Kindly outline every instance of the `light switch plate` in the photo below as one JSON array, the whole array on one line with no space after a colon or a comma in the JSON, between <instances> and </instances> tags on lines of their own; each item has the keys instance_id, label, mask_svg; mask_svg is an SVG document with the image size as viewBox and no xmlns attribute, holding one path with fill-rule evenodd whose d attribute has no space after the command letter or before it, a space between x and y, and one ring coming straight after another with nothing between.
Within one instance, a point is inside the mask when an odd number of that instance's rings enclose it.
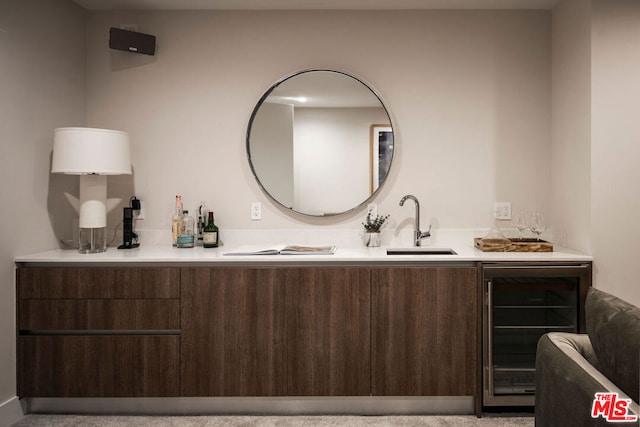
<instances>
[{"instance_id":1,"label":"light switch plate","mask_svg":"<svg viewBox=\"0 0 640 427\"><path fill-rule=\"evenodd\" d=\"M259 202L252 202L251 205L251 220L261 220L262 218L261 203Z\"/></svg>"},{"instance_id":2,"label":"light switch plate","mask_svg":"<svg viewBox=\"0 0 640 427\"><path fill-rule=\"evenodd\" d=\"M494 205L495 218L499 220L511 220L511 202L495 202Z\"/></svg>"}]
</instances>

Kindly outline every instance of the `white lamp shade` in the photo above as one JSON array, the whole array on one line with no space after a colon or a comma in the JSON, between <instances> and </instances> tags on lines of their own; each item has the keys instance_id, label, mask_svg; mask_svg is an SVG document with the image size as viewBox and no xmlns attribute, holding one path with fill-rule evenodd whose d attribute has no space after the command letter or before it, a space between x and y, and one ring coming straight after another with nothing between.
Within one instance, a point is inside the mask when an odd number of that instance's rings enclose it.
<instances>
[{"instance_id":1,"label":"white lamp shade","mask_svg":"<svg viewBox=\"0 0 640 427\"><path fill-rule=\"evenodd\" d=\"M104 129L76 127L66 127L55 129L51 172L56 173L74 174L78 175L89 174L112 175L131 174L131 167L129 137L126 132Z\"/></svg>"}]
</instances>

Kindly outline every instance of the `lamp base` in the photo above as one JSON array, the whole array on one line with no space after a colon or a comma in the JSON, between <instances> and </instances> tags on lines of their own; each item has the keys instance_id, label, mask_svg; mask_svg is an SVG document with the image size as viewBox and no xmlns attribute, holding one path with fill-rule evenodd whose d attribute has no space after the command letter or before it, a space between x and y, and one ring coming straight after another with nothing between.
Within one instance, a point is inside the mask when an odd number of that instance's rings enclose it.
<instances>
[{"instance_id":1,"label":"lamp base","mask_svg":"<svg viewBox=\"0 0 640 427\"><path fill-rule=\"evenodd\" d=\"M107 243L106 237L107 233L106 227L94 228L82 228L81 226L79 236L79 253L87 254L90 253L100 253L106 251Z\"/></svg>"}]
</instances>

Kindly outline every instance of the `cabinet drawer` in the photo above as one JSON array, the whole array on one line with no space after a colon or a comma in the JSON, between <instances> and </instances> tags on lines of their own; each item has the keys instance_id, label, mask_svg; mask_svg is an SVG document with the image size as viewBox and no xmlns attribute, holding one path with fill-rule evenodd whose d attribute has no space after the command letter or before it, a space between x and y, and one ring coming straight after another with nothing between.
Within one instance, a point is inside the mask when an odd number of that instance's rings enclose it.
<instances>
[{"instance_id":1,"label":"cabinet drawer","mask_svg":"<svg viewBox=\"0 0 640 427\"><path fill-rule=\"evenodd\" d=\"M23 299L50 298L71 299L94 298L98 299L119 298L180 298L180 273L178 268L113 268L109 267L99 268L84 268L68 267L42 268L31 267L17 269L18 298Z\"/></svg>"},{"instance_id":2,"label":"cabinet drawer","mask_svg":"<svg viewBox=\"0 0 640 427\"><path fill-rule=\"evenodd\" d=\"M18 329L23 330L127 330L180 329L180 305L178 299L90 299L86 300L76 299L23 299L18 301Z\"/></svg>"},{"instance_id":3,"label":"cabinet drawer","mask_svg":"<svg viewBox=\"0 0 640 427\"><path fill-rule=\"evenodd\" d=\"M152 397L177 396L179 392L179 336L119 335L121 336L23 336L19 338L19 354L18 395L26 397Z\"/></svg>"}]
</instances>

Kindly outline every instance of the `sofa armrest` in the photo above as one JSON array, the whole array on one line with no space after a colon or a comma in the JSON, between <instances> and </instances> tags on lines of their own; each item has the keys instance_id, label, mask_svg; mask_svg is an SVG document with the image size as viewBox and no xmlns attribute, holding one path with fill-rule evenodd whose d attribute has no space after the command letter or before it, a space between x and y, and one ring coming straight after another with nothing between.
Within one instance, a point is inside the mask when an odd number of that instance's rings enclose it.
<instances>
[{"instance_id":1,"label":"sofa armrest","mask_svg":"<svg viewBox=\"0 0 640 427\"><path fill-rule=\"evenodd\" d=\"M627 395L595 368L597 362L588 336L584 334L556 333L550 333L543 336L538 343L536 359L536 379L535 418L536 426L542 427L551 426L567 426L574 425L587 426L612 425L603 418L592 419L591 413L595 392L617 392L620 398L629 399ZM640 414L637 402L631 405L629 413Z\"/></svg>"}]
</instances>

